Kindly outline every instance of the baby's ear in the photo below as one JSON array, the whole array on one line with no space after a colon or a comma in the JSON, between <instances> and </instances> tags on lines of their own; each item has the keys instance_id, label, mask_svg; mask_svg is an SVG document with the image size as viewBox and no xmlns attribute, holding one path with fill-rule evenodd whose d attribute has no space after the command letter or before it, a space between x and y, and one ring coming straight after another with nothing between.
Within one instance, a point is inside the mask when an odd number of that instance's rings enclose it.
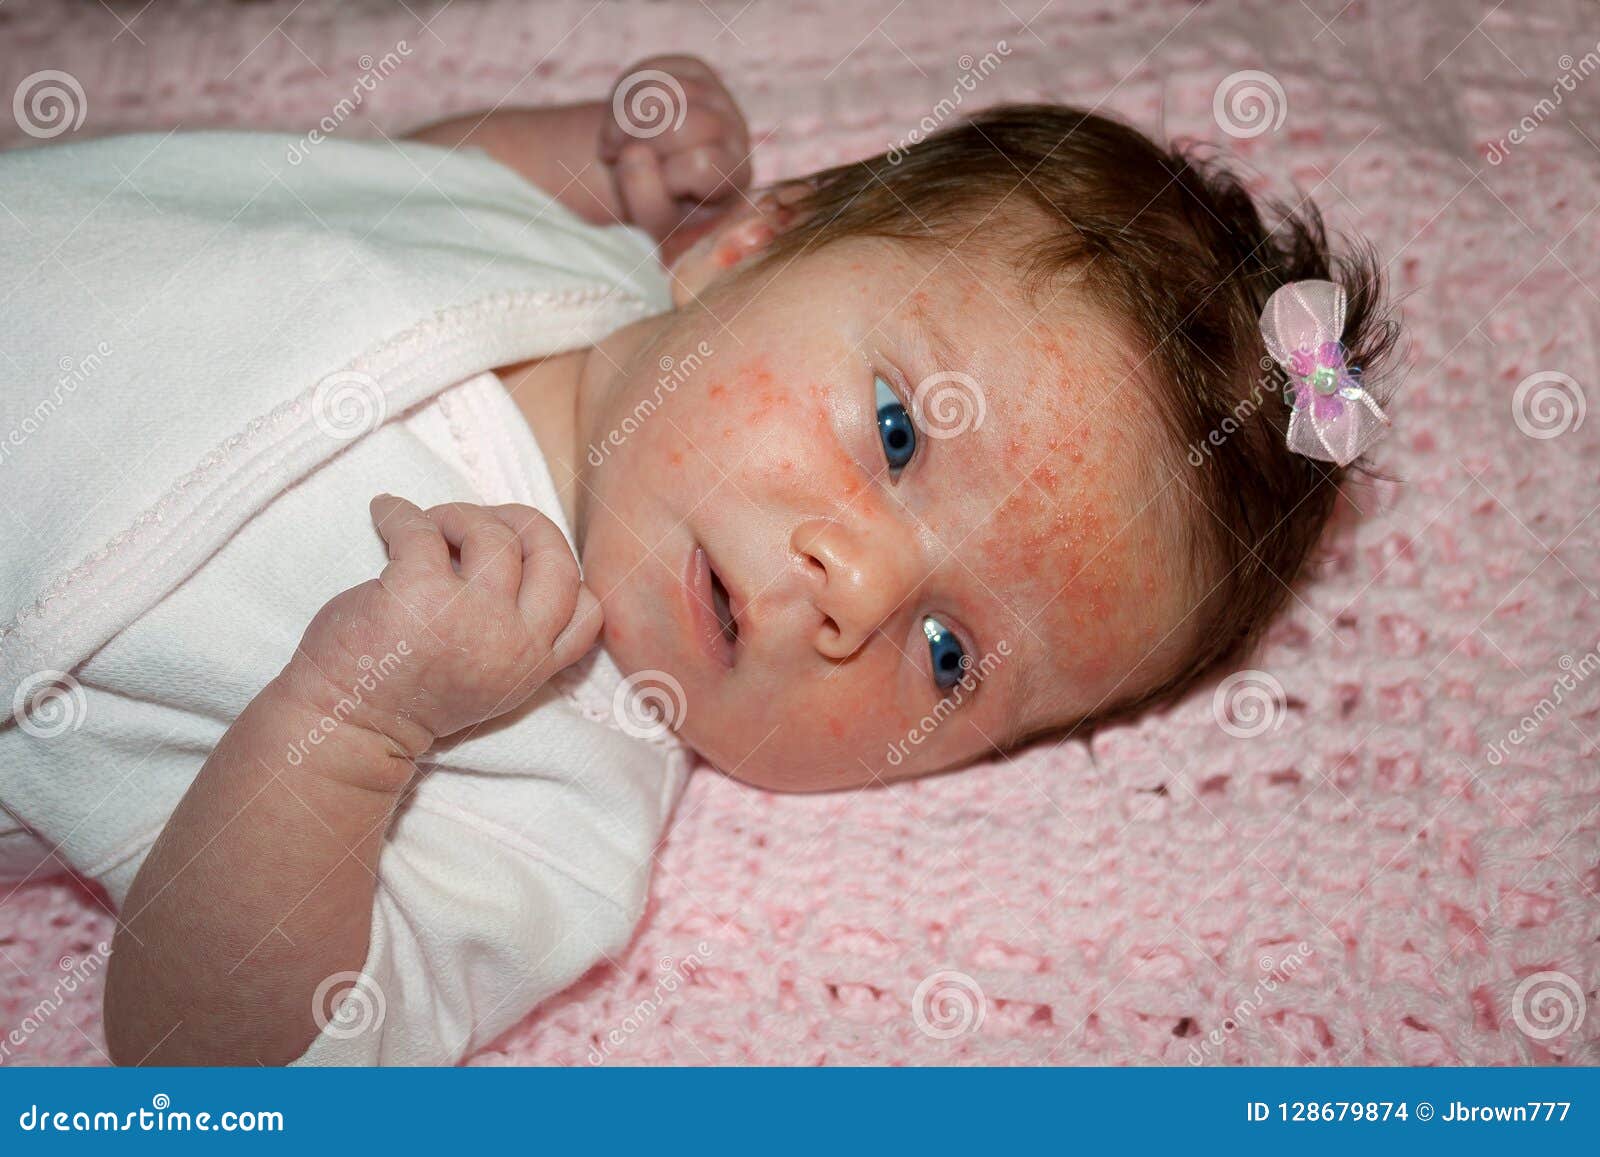
<instances>
[{"instance_id":1,"label":"baby's ear","mask_svg":"<svg viewBox=\"0 0 1600 1157\"><path fill-rule=\"evenodd\" d=\"M674 305L682 306L700 295L723 276L761 254L779 231L780 208L777 199L769 194L762 194L755 202L741 201L738 207L721 216L669 263Z\"/></svg>"}]
</instances>

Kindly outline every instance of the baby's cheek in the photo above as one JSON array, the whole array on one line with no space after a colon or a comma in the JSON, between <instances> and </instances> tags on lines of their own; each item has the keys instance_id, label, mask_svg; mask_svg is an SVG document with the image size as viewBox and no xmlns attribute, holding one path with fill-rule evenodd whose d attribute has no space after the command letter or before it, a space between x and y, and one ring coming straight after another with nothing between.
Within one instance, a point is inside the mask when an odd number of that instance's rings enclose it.
<instances>
[{"instance_id":1,"label":"baby's cheek","mask_svg":"<svg viewBox=\"0 0 1600 1157\"><path fill-rule=\"evenodd\" d=\"M829 390L818 384L790 389L775 379L763 357L739 365L730 381L716 381L707 391L708 409L703 427L710 429L725 470L740 477L743 488L754 497L774 487L788 496L798 496L797 509L831 514L847 506L861 511L863 499L883 505L872 497L873 477L840 445L834 429Z\"/></svg>"},{"instance_id":2,"label":"baby's cheek","mask_svg":"<svg viewBox=\"0 0 1600 1157\"><path fill-rule=\"evenodd\" d=\"M858 758L877 769L883 762L884 751L906 732L912 722L898 702L896 673L887 662L877 661L870 670L857 668L855 664L829 678L821 678L798 694L783 696L788 702L786 728L819 751L858 767Z\"/></svg>"}]
</instances>

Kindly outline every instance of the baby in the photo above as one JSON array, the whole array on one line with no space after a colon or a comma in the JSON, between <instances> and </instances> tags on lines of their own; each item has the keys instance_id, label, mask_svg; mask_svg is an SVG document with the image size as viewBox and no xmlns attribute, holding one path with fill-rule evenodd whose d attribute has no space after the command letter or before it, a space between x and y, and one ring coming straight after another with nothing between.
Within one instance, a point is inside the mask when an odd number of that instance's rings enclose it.
<instances>
[{"instance_id":1,"label":"baby","mask_svg":"<svg viewBox=\"0 0 1600 1157\"><path fill-rule=\"evenodd\" d=\"M671 288L667 302L533 357L486 355L453 377L462 386L362 437L392 437L405 421L422 441L477 413L462 472L498 439L548 485L526 500L427 501L409 489L403 462L357 471L350 453L320 468L366 498L389 560L377 575L327 600L271 680L195 748L198 769L129 879L106 990L106 1027L113 1058L124 1063L456 1060L623 943L639 913L645 861L682 783L678 764L657 764L614 791L619 742L666 751L681 743L736 780L782 792L852 789L956 768L1043 736L1061 736L1176 693L1251 644L1284 600L1331 516L1344 472L1386 422L1365 381L1393 342L1381 311L1381 267L1364 251L1335 262L1315 209L1274 207L1271 228L1235 177L1107 118L1059 106L1000 107L906 148L750 193L746 128L730 94L701 61L671 56L637 65L604 102L467 116L416 132L407 163L449 201L472 192L451 167L477 149L560 203L549 212L574 245L607 246L622 222L653 237ZM515 768L463 771L451 815L525 868L443 880L452 842L413 816L454 755L499 738L539 770L530 780L604 797L599 805L499 803ZM623 849L635 887L617 936L584 936L587 906L559 891L591 849ZM438 936L386 903L429 886L464 931ZM362 998L375 1034L409 1042L354 1056L335 1049ZM636 122L639 76L682 104L648 127ZM559 701L583 684L600 706L557 736ZM356 977L348 1003L331 1017L317 1011L333 977ZM259 334L209 334L245 354ZM27 793L12 761L0 795ZM618 267L614 282L657 274ZM621 680L593 685L605 663Z\"/></svg>"}]
</instances>

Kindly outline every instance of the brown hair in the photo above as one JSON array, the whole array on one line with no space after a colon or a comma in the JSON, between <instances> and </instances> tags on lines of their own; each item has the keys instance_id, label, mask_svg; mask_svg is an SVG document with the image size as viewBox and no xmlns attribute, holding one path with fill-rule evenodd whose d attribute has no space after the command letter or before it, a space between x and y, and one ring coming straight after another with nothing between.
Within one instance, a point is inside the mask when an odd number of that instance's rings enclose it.
<instances>
[{"instance_id":1,"label":"brown hair","mask_svg":"<svg viewBox=\"0 0 1600 1157\"><path fill-rule=\"evenodd\" d=\"M1125 318L1146 348L1143 375L1155 385L1155 406L1172 446L1169 463L1182 471L1189 556L1199 598L1189 655L1156 686L1137 690L1111 706L1118 713L1176 692L1251 645L1280 608L1327 526L1346 470L1287 450L1287 377L1268 358L1257 324L1269 294L1290 280L1319 279L1338 281L1349 295L1344 342L1348 364L1361 368L1369 389L1397 334L1383 312L1383 267L1364 244L1335 259L1317 208L1268 203L1272 227L1238 178L1194 149L1163 148L1135 129L1103 116L1059 105L999 106L909 146L779 186L794 219L767 252L763 265L845 237L873 236L949 244L983 219L983 228L1015 227L1016 215L986 214L1008 198L1032 209L1023 284L1034 286L1069 271L1101 305Z\"/></svg>"}]
</instances>

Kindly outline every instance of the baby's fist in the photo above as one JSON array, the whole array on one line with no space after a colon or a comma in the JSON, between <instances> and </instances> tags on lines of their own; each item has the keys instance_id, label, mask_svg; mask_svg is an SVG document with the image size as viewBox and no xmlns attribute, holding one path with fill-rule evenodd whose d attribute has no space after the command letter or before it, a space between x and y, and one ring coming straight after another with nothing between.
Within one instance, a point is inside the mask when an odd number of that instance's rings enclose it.
<instances>
[{"instance_id":1,"label":"baby's fist","mask_svg":"<svg viewBox=\"0 0 1600 1157\"><path fill-rule=\"evenodd\" d=\"M644 59L628 70L611 92L609 115L601 132L600 159L612 168L620 200L629 220L662 242L680 226L719 214L750 185L748 129L735 101L714 71L696 56L670 55Z\"/></svg>"},{"instance_id":2,"label":"baby's fist","mask_svg":"<svg viewBox=\"0 0 1600 1157\"><path fill-rule=\"evenodd\" d=\"M415 757L439 738L507 712L523 702L551 676L578 659L593 646L603 620L597 599L581 585L577 563L561 531L544 515L527 506L451 503L424 511L408 501L384 494L371 502L373 519L392 559L379 578L338 595L321 610L306 632L296 662L309 667L298 681L325 696L350 696L355 685L363 688L354 720L376 728Z\"/></svg>"}]
</instances>

